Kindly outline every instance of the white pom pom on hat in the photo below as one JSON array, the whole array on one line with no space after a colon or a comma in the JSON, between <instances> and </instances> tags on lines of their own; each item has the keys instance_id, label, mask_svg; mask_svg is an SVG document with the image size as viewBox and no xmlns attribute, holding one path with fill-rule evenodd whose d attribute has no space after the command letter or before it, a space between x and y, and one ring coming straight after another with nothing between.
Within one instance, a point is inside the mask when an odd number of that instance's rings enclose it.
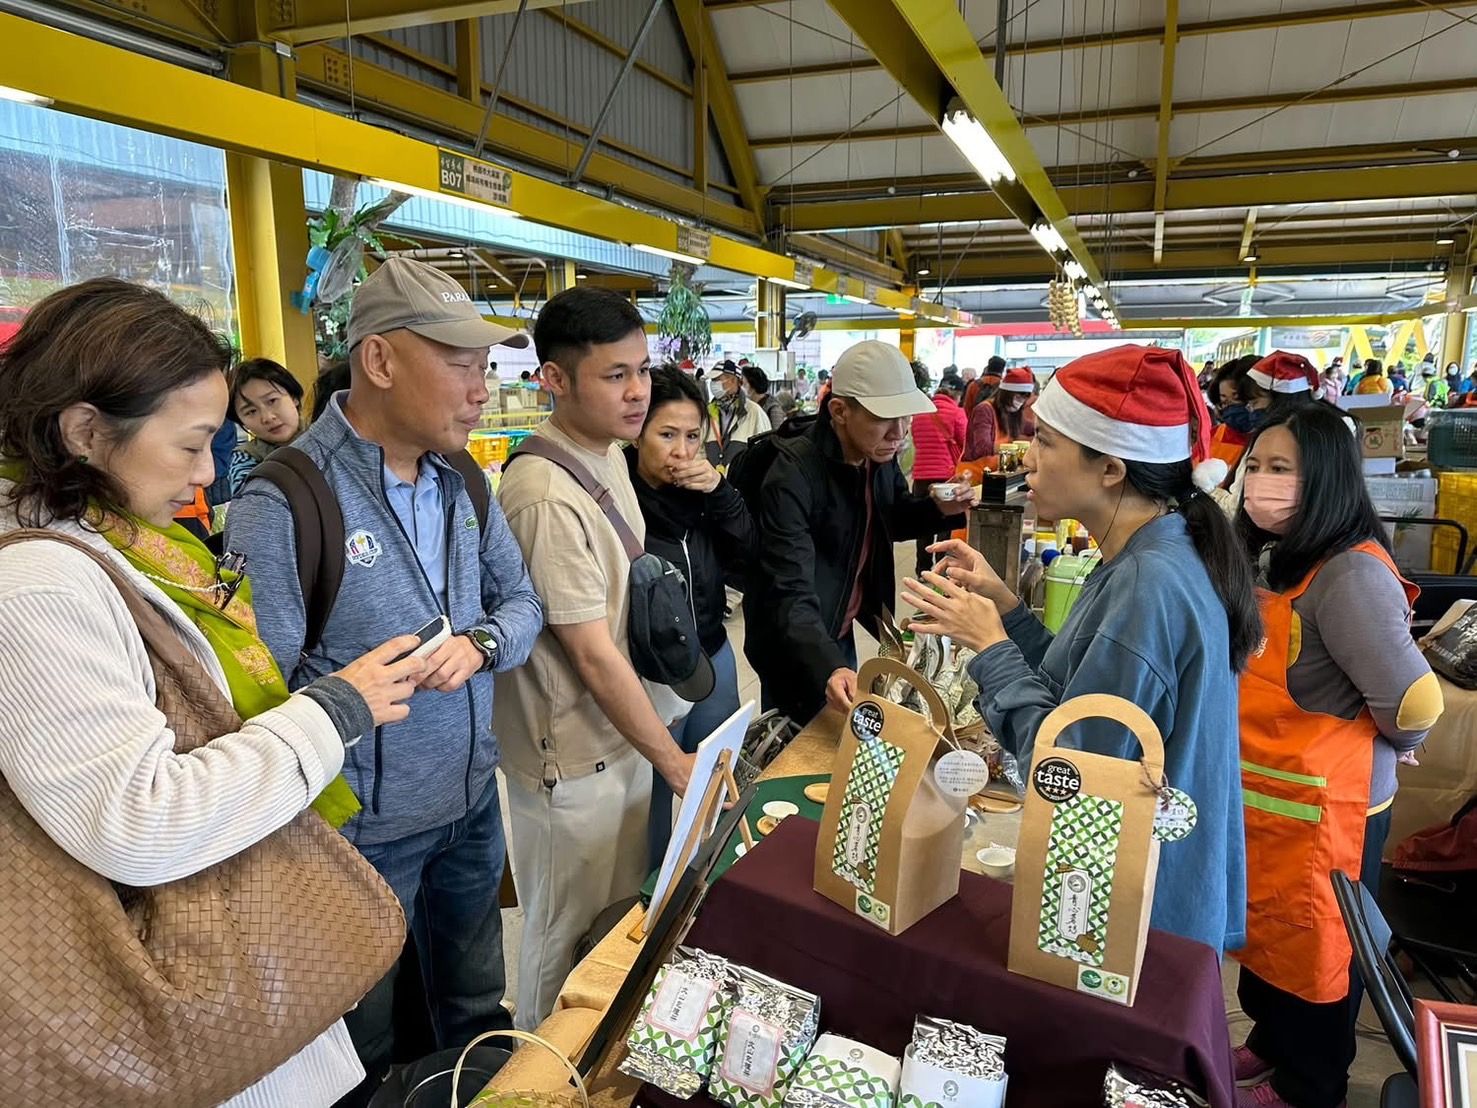
<instances>
[{"instance_id":1,"label":"white pom pom on hat","mask_svg":"<svg viewBox=\"0 0 1477 1108\"><path fill-rule=\"evenodd\" d=\"M1200 491L1208 493L1217 488L1224 482L1230 470L1226 462L1220 458L1210 457L1193 466L1191 478L1193 483Z\"/></svg>"}]
</instances>

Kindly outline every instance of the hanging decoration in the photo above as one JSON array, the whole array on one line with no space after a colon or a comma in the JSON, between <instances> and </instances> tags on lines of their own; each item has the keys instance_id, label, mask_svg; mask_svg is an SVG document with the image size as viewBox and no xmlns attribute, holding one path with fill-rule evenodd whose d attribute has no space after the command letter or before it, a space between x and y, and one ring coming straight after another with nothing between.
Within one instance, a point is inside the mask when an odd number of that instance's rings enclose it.
<instances>
[{"instance_id":1,"label":"hanging decoration","mask_svg":"<svg viewBox=\"0 0 1477 1108\"><path fill-rule=\"evenodd\" d=\"M1050 324L1058 330L1068 331L1078 338L1083 336L1078 295L1073 283L1059 276L1049 283L1047 301Z\"/></svg>"},{"instance_id":2,"label":"hanging decoration","mask_svg":"<svg viewBox=\"0 0 1477 1108\"><path fill-rule=\"evenodd\" d=\"M703 285L690 281L695 267L673 261L669 273L670 284L657 321L657 331L660 348L666 356L680 363L700 360L708 354L712 345L711 320L702 300Z\"/></svg>"}]
</instances>

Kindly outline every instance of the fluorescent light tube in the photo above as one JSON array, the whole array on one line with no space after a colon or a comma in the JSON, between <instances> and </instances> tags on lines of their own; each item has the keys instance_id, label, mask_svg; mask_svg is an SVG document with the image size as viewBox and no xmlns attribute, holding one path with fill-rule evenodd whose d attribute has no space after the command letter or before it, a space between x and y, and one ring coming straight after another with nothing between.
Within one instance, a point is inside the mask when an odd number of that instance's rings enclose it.
<instances>
[{"instance_id":1,"label":"fluorescent light tube","mask_svg":"<svg viewBox=\"0 0 1477 1108\"><path fill-rule=\"evenodd\" d=\"M1041 248L1052 255L1067 253L1067 246L1059 231L1048 222L1043 220L1037 222L1030 227L1029 232Z\"/></svg>"},{"instance_id":2,"label":"fluorescent light tube","mask_svg":"<svg viewBox=\"0 0 1477 1108\"><path fill-rule=\"evenodd\" d=\"M706 265L707 259L693 255L683 253L673 250L637 243L630 243L630 247L637 251L667 258L695 265Z\"/></svg>"},{"instance_id":3,"label":"fluorescent light tube","mask_svg":"<svg viewBox=\"0 0 1477 1108\"><path fill-rule=\"evenodd\" d=\"M0 85L0 100L15 102L36 106L47 107L54 103L53 98L6 86Z\"/></svg>"},{"instance_id":4,"label":"fluorescent light tube","mask_svg":"<svg viewBox=\"0 0 1477 1108\"><path fill-rule=\"evenodd\" d=\"M956 100L949 105L941 125L944 134L951 139L964 157L984 180L992 186L1001 180L1016 181L1015 171L983 126Z\"/></svg>"},{"instance_id":5,"label":"fluorescent light tube","mask_svg":"<svg viewBox=\"0 0 1477 1108\"><path fill-rule=\"evenodd\" d=\"M442 201L464 207L481 213L513 219L522 219L521 214L512 209L452 193L410 185L386 179L369 177L365 179L366 183L393 191L412 194L433 200Z\"/></svg>"}]
</instances>

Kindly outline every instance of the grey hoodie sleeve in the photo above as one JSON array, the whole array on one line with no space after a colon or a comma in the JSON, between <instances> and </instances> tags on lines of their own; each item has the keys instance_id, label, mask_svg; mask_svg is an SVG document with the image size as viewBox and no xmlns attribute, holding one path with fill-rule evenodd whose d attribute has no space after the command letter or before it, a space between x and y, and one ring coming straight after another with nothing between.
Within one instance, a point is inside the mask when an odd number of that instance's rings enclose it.
<instances>
[{"instance_id":1,"label":"grey hoodie sleeve","mask_svg":"<svg viewBox=\"0 0 1477 1108\"><path fill-rule=\"evenodd\" d=\"M491 634L499 647L493 671L504 672L517 668L527 661L545 621L543 606L530 578L522 552L508 525L499 501L494 496L490 502L486 524L482 532L480 554L483 608L486 620L479 626Z\"/></svg>"}]
</instances>

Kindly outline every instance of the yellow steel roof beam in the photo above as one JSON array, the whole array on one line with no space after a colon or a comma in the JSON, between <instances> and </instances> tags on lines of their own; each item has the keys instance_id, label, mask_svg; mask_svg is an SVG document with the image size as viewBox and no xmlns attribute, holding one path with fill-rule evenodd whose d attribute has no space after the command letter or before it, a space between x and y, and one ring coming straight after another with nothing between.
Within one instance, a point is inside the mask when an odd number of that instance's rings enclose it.
<instances>
[{"instance_id":1,"label":"yellow steel roof beam","mask_svg":"<svg viewBox=\"0 0 1477 1108\"><path fill-rule=\"evenodd\" d=\"M729 81L725 64L718 45L711 19L699 0L673 0L681 30L693 61L695 80L704 79L708 106L743 205L758 219L763 202L755 160L737 98Z\"/></svg>"},{"instance_id":2,"label":"yellow steel roof beam","mask_svg":"<svg viewBox=\"0 0 1477 1108\"><path fill-rule=\"evenodd\" d=\"M1160 96L1158 105L1154 200L1155 208L1154 245L1154 259L1156 263L1162 259L1165 227L1165 203L1170 166L1169 149L1173 104L1176 50L1178 38L1178 0L1166 0L1166 16L1161 52Z\"/></svg>"},{"instance_id":3,"label":"yellow steel roof beam","mask_svg":"<svg viewBox=\"0 0 1477 1108\"><path fill-rule=\"evenodd\" d=\"M387 180L435 195L441 192L440 147L294 101L242 86L0 12L0 39L7 47L0 55L0 84L50 98L57 109L228 150L333 173ZM508 170L513 208L532 221L614 241L678 249L677 224L668 216L638 210L525 173ZM712 235L708 259L715 266L758 277L794 279L795 269L792 259L722 235ZM835 289L838 275L817 269L814 286L826 292ZM882 289L878 303L887 295L900 298L903 294Z\"/></svg>"},{"instance_id":4,"label":"yellow steel roof beam","mask_svg":"<svg viewBox=\"0 0 1477 1108\"><path fill-rule=\"evenodd\" d=\"M311 43L371 32L379 32L415 26L513 13L518 9L520 0L367 0L353 0L352 5L338 0L272 0L267 32L273 37L297 44ZM527 0L529 8L563 7L567 2L579 3L583 0Z\"/></svg>"},{"instance_id":5,"label":"yellow steel roof beam","mask_svg":"<svg viewBox=\"0 0 1477 1108\"><path fill-rule=\"evenodd\" d=\"M322 45L303 48L298 53L298 80L347 98L351 84L356 103L465 139L478 133L485 109L452 93L358 58L351 66L345 53ZM692 216L704 216L715 224L745 233L756 234L760 223L752 213L723 200L705 197L686 185L643 170L609 154L597 151L590 161L589 177L630 197ZM499 113L489 133L489 149L562 172L577 161L581 145L567 141L564 136Z\"/></svg>"},{"instance_id":6,"label":"yellow steel roof beam","mask_svg":"<svg viewBox=\"0 0 1477 1108\"><path fill-rule=\"evenodd\" d=\"M1270 267L1298 267L1308 272L1336 272L1346 266L1397 265L1446 262L1452 248L1434 246L1428 238L1378 240L1299 242L1259 245L1257 268L1264 270ZM1114 258L1115 274L1141 274L1151 275L1158 270L1197 273L1245 273L1250 267L1240 261L1230 245L1167 250L1161 263L1154 262L1151 249L1120 247ZM1038 252L991 252L963 258L955 271L956 280L978 280L1035 279L1043 274Z\"/></svg>"},{"instance_id":7,"label":"yellow steel roof beam","mask_svg":"<svg viewBox=\"0 0 1477 1108\"><path fill-rule=\"evenodd\" d=\"M1458 161L1414 165L1298 171L1197 178L1176 177L1167 183L1165 211L1315 203L1470 195L1477 191L1477 163ZM779 220L792 232L812 232L1012 218L1012 213L999 196L983 192L789 205L778 207ZM1153 184L1142 180L1061 188L1059 193L1071 214L1118 214L1153 211Z\"/></svg>"},{"instance_id":8,"label":"yellow steel roof beam","mask_svg":"<svg viewBox=\"0 0 1477 1108\"><path fill-rule=\"evenodd\" d=\"M954 0L830 0L831 4L931 119L941 122L952 91L986 131L1013 168L1016 180L996 182L993 190L1009 210L1029 228L1039 213L1061 236L1072 256L1083 266L1090 282L1108 295L1103 275L1076 229L1014 111L981 52ZM887 222L887 227L908 221L904 219Z\"/></svg>"}]
</instances>

